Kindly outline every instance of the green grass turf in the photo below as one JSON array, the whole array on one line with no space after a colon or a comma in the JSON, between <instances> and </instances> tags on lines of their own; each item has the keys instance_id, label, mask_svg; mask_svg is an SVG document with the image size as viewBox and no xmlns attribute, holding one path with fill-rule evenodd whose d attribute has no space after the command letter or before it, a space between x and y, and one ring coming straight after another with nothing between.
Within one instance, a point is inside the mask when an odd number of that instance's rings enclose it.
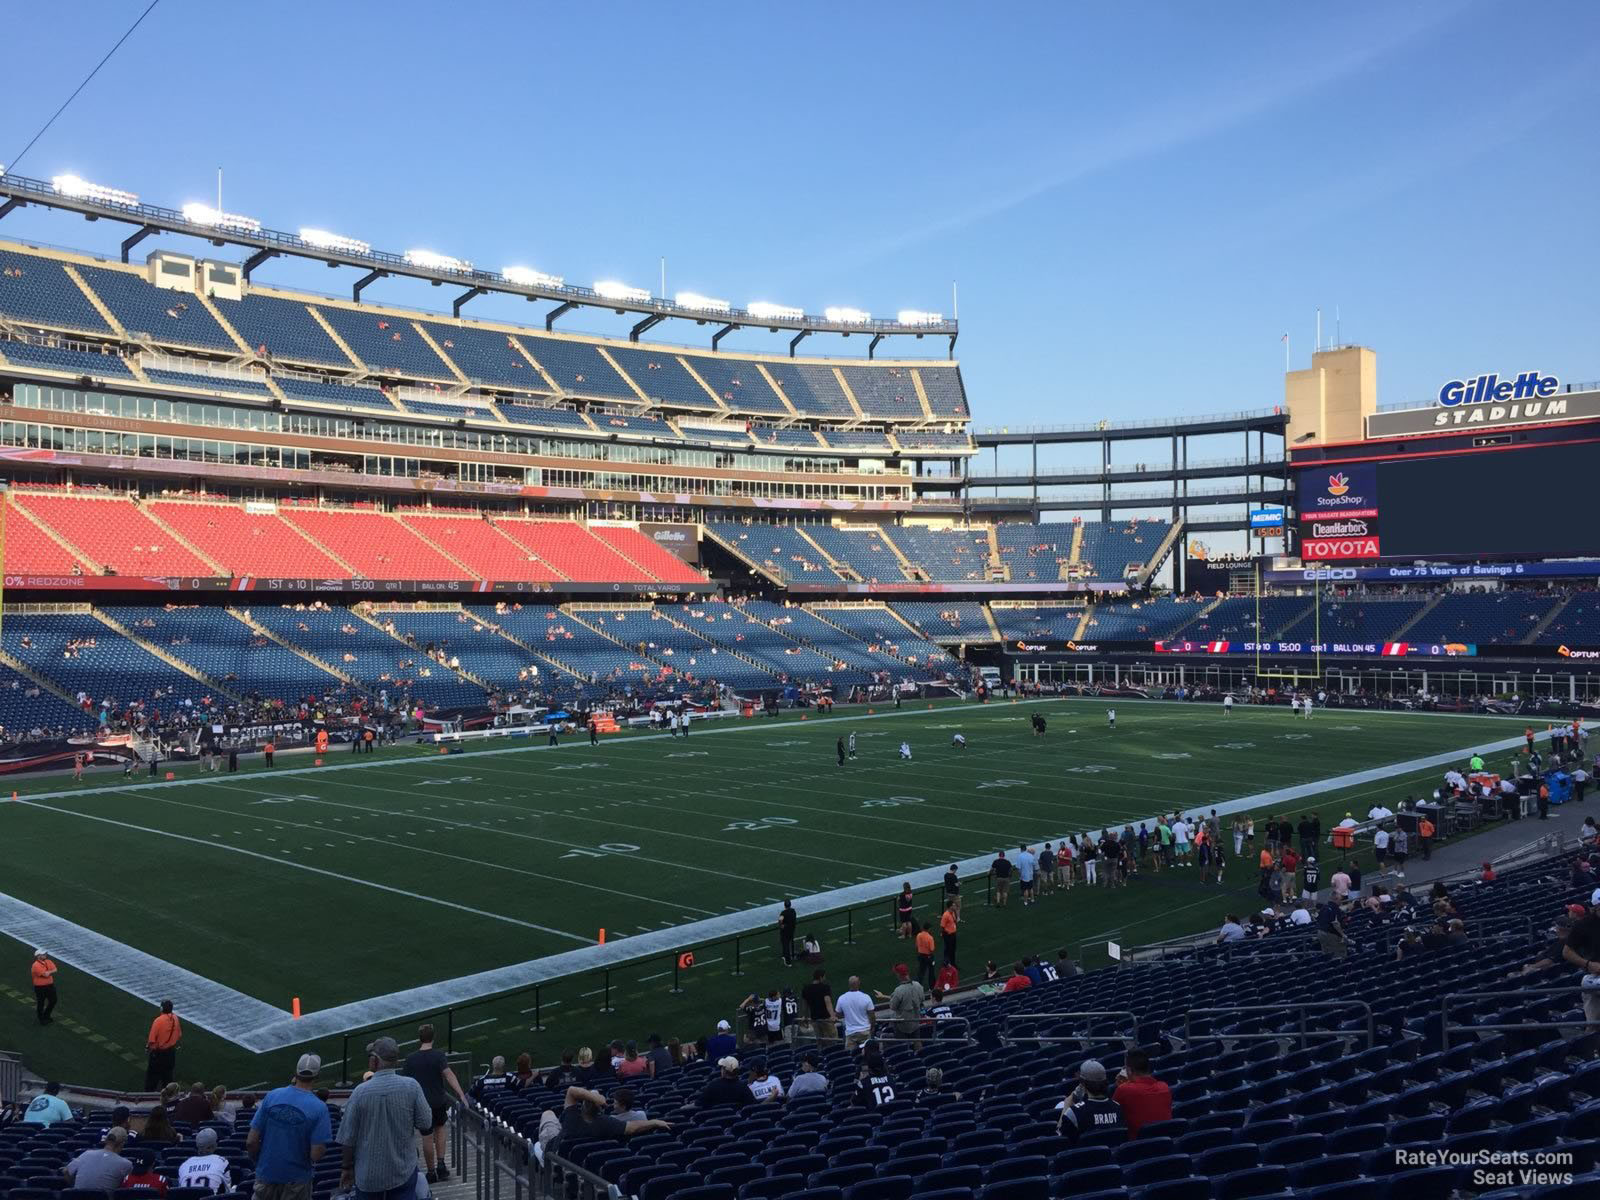
<instances>
[{"instance_id":1,"label":"green grass turf","mask_svg":"<svg viewBox=\"0 0 1600 1200\"><path fill-rule=\"evenodd\" d=\"M282 1008L296 995L309 1011L592 943L601 926L612 939L796 897L803 930L818 931L835 984L853 971L887 991L890 964L913 957L888 928L888 900L856 910L853 945L846 945L845 917L817 917L804 896L1180 808L1188 809L1518 735L1521 721L1325 711L1303 724L1284 710L1120 703L1115 733L1106 731L1104 700L1038 704L1050 723L1045 739L1031 737L1028 704L967 705L831 721L765 718L697 729L689 740L623 735L601 744L447 756L405 746L350 770L282 774L310 760L281 756L278 771L207 777L176 787L132 791L105 781L30 780L19 804L3 806L7 893ZM532 995L501 996L457 1011L455 1046L483 1059L527 1050L546 1063L564 1048L650 1033L695 1038L752 989L802 984L808 972L778 962L775 937L761 932L741 939L742 976L733 975L733 943L703 948L674 996L668 956L611 970L613 1013L602 1013L601 974L576 975L541 988L545 1033L530 1030ZM1126 889L1056 894L1032 908L985 909L981 881L968 886L960 953L965 971L1113 931L1129 945L1209 927L1254 896L1254 866L1233 863L1227 886L1201 888L1192 871L1142 876ZM0 938L16 986L0 988L0 1047L22 1050L35 1071L84 1083L127 1087L139 1082L149 1005L63 966L57 1024L43 1030L33 1022L25 969L29 949ZM256 1056L191 1027L180 1060L180 1074L242 1085L282 1077L295 1052ZM1348 810L1433 787L1439 767L1279 806L1322 813L1327 828ZM834 739L854 729L861 757L839 769ZM948 745L957 728L970 738L965 752ZM341 1057L336 1038L319 1047L327 1060ZM915 759L899 761L900 740L912 743ZM358 760L333 753L329 766Z\"/></svg>"}]
</instances>

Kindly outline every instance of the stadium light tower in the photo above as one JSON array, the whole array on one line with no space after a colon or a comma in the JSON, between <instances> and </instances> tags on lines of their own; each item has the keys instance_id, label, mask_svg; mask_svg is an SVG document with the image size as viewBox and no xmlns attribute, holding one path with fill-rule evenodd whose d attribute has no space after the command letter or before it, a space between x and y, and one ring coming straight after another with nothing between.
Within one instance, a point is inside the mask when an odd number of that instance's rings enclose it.
<instances>
[{"instance_id":1,"label":"stadium light tower","mask_svg":"<svg viewBox=\"0 0 1600 1200\"><path fill-rule=\"evenodd\" d=\"M228 231L252 234L259 233L262 227L258 220L244 215L226 212L202 203L190 203L184 205L181 210L183 217L192 223Z\"/></svg>"},{"instance_id":2,"label":"stadium light tower","mask_svg":"<svg viewBox=\"0 0 1600 1200\"><path fill-rule=\"evenodd\" d=\"M68 198L91 200L100 203L129 207L136 207L140 198L133 193L92 183L74 174L65 174L52 177L52 185L57 193Z\"/></svg>"},{"instance_id":3,"label":"stadium light tower","mask_svg":"<svg viewBox=\"0 0 1600 1200\"><path fill-rule=\"evenodd\" d=\"M311 228L302 228L299 232L300 240L310 246L345 254L364 257L370 255L371 247L369 243L322 230Z\"/></svg>"}]
</instances>

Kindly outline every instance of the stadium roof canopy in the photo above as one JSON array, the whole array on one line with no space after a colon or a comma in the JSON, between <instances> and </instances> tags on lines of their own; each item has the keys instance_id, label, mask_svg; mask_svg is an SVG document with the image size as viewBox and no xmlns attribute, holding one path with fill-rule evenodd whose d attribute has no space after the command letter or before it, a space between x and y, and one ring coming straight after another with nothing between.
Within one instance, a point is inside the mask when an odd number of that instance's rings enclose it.
<instances>
[{"instance_id":1,"label":"stadium roof canopy","mask_svg":"<svg viewBox=\"0 0 1600 1200\"><path fill-rule=\"evenodd\" d=\"M243 262L244 279L271 258L293 256L365 270L351 290L358 303L365 288L383 277L400 276L424 280L436 286L459 284L466 287L451 303L458 318L465 303L491 291L557 303L544 317L547 331L564 313L581 306L642 315L628 335L634 342L655 325L669 319L719 325L711 340L713 350L727 334L742 327L794 332L789 354L811 333L870 336L868 358L885 337L947 336L952 357L958 334L958 322L941 314L905 311L896 320L878 319L850 310L830 310L832 317L776 306L737 308L722 301L695 298L696 303L678 303L638 289L615 287L602 292L529 271L489 271L445 256L413 251L402 254L374 249L354 239L304 230L297 234L266 228L253 219L192 204L181 211L143 203L136 196L66 177L49 182L0 172L0 219L22 206L34 205L78 213L89 220L111 219L138 227L121 245L122 262L146 238L163 233L202 238L217 246L234 245L253 251Z\"/></svg>"}]
</instances>

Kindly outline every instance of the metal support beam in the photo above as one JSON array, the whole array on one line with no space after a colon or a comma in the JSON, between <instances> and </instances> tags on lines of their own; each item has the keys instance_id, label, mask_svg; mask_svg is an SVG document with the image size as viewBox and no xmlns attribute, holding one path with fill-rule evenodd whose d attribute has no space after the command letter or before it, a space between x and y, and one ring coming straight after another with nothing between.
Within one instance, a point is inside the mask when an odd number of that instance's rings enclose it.
<instances>
[{"instance_id":1,"label":"metal support beam","mask_svg":"<svg viewBox=\"0 0 1600 1200\"><path fill-rule=\"evenodd\" d=\"M718 332L714 334L711 343L713 352L718 351L720 340L739 327L735 324L730 323L723 326Z\"/></svg>"},{"instance_id":2,"label":"metal support beam","mask_svg":"<svg viewBox=\"0 0 1600 1200\"><path fill-rule=\"evenodd\" d=\"M0 206L0 220L17 208L25 207L25 201L14 197L7 200L3 206Z\"/></svg>"},{"instance_id":3,"label":"metal support beam","mask_svg":"<svg viewBox=\"0 0 1600 1200\"><path fill-rule=\"evenodd\" d=\"M545 323L547 332L552 330L555 322L562 316L576 306L573 302L564 302L546 314Z\"/></svg>"},{"instance_id":4,"label":"metal support beam","mask_svg":"<svg viewBox=\"0 0 1600 1200\"><path fill-rule=\"evenodd\" d=\"M375 269L369 272L354 284L352 290L353 300L359 303L361 299L361 294L364 289L374 282L387 276L387 271Z\"/></svg>"},{"instance_id":5,"label":"metal support beam","mask_svg":"<svg viewBox=\"0 0 1600 1200\"><path fill-rule=\"evenodd\" d=\"M884 340L887 335L880 333L874 336L869 344L868 351L869 360L875 358L875 350L879 343Z\"/></svg>"},{"instance_id":6,"label":"metal support beam","mask_svg":"<svg viewBox=\"0 0 1600 1200\"><path fill-rule=\"evenodd\" d=\"M452 310L455 317L459 318L463 306L468 302L477 297L486 293L487 289L475 286L458 296L452 303Z\"/></svg>"},{"instance_id":7,"label":"metal support beam","mask_svg":"<svg viewBox=\"0 0 1600 1200\"><path fill-rule=\"evenodd\" d=\"M954 333L949 335L949 343L947 357L953 359L954 355L954 351L958 335Z\"/></svg>"},{"instance_id":8,"label":"metal support beam","mask_svg":"<svg viewBox=\"0 0 1600 1200\"><path fill-rule=\"evenodd\" d=\"M795 357L798 344L806 337L810 335L811 330L801 330L796 335L789 343L789 352L791 358Z\"/></svg>"},{"instance_id":9,"label":"metal support beam","mask_svg":"<svg viewBox=\"0 0 1600 1200\"><path fill-rule=\"evenodd\" d=\"M666 319L662 314L652 314L633 326L629 335L629 341L638 342L642 334Z\"/></svg>"},{"instance_id":10,"label":"metal support beam","mask_svg":"<svg viewBox=\"0 0 1600 1200\"><path fill-rule=\"evenodd\" d=\"M131 250L146 238L161 231L157 227L150 225L143 225L141 228L121 243L121 262L129 263Z\"/></svg>"},{"instance_id":11,"label":"metal support beam","mask_svg":"<svg viewBox=\"0 0 1600 1200\"><path fill-rule=\"evenodd\" d=\"M278 256L278 251L270 249L261 249L248 257L242 265L242 276L245 281L249 281L254 270L267 261Z\"/></svg>"}]
</instances>

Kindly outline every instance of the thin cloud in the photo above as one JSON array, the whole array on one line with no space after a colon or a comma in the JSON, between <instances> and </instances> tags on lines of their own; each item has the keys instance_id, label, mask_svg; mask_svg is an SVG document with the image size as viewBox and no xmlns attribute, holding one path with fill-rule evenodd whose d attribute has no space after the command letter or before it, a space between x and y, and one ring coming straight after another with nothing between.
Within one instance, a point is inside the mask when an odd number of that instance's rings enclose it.
<instances>
[{"instance_id":1,"label":"thin cloud","mask_svg":"<svg viewBox=\"0 0 1600 1200\"><path fill-rule=\"evenodd\" d=\"M990 219L1058 189L1119 166L1158 155L1215 136L1362 71L1412 41L1455 18L1463 8L1422 6L1390 26L1385 35L1333 56L1282 69L1227 92L1180 108L1146 112L1081 144L1064 147L1055 158L1065 163L971 206L865 247L851 261L855 266Z\"/></svg>"}]
</instances>

